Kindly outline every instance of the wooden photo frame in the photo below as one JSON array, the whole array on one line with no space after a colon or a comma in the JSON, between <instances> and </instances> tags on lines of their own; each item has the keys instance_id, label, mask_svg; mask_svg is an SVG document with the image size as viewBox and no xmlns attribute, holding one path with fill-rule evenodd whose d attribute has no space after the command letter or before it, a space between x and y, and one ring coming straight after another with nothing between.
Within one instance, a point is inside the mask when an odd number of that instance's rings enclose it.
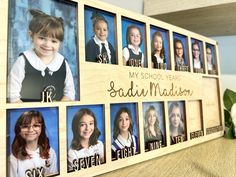
<instances>
[{"instance_id":1,"label":"wooden photo frame","mask_svg":"<svg viewBox=\"0 0 236 177\"><path fill-rule=\"evenodd\" d=\"M0 143L0 174L8 176L8 161L11 151L9 137L13 138L13 127L9 128L10 114L14 110L20 111L27 110L46 110L57 109L57 120L54 125L49 124L50 131L58 130L48 139L52 141L56 136L57 145L58 171L48 176L94 176L168 154L223 136L224 132L224 125L220 70L220 61L217 42L209 38L170 24L108 4L94 0L52 0L42 3L42 0L31 2L27 0L15 1L2 0L0 7L1 30L0 35L0 41L1 45L0 54L1 61L0 66L0 88L1 92L0 97L0 138L7 143ZM58 101L53 100L50 92L45 92L43 99L35 101L17 103L8 101L9 77L13 63L18 56L18 53L28 49L30 41L27 36L29 18L27 10L33 8L39 9L53 16L65 18L65 34L61 50L67 60L71 71L75 89L75 99ZM93 112L96 118L97 127L101 134L92 144L80 145L86 150L100 144L103 149L103 155L96 152L86 156L75 158L74 167L69 169L68 155L73 137L72 121L77 112L84 109L89 110L85 117L87 117L85 124L90 125L87 121L91 119L91 126L95 129L95 122L89 112ZM86 55L86 45L94 34L92 25L91 16L95 11L103 16L109 23L109 41L115 50L116 62L111 64L101 64L97 62L90 62ZM133 124L133 132L129 135L133 134L137 148L122 148L112 156L112 152L114 129L114 122L117 112L124 108L130 110ZM140 47L144 58L143 67L131 67L124 66L123 49L126 45L126 32L129 25L139 26L141 30L142 42ZM145 143L145 113L151 105L155 108L158 116L160 129L163 135L163 142L157 141ZM171 133L170 128L171 122L169 114L170 106L173 102L180 104L183 115L183 132L175 144L171 143ZM152 36L157 31L162 33L165 51L166 68L152 69ZM192 43L196 40L200 42L201 57L203 72L195 72L192 54ZM185 55L185 65L176 69L174 43L175 39L182 41ZM209 45L211 50L211 60L214 65L212 69L208 67L207 60L209 52ZM38 81L34 80L35 84L27 87L28 90L36 90ZM87 130L79 135L82 140L87 134ZM33 130L32 125L26 125L25 130ZM75 127L80 126L82 122L73 124ZM23 38L16 38L20 32ZM24 47L18 50L22 41ZM19 12L17 17L14 12ZM18 18L22 20L12 20ZM99 156L103 156L102 161ZM139 64L134 66L143 66Z\"/></svg>"}]
</instances>

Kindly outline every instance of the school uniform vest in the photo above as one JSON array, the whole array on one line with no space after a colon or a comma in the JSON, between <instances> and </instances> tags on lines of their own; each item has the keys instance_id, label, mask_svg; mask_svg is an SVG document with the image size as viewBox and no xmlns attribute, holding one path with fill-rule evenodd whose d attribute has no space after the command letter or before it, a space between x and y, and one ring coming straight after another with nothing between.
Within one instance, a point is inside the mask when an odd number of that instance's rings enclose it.
<instances>
[{"instance_id":1,"label":"school uniform vest","mask_svg":"<svg viewBox=\"0 0 236 177\"><path fill-rule=\"evenodd\" d=\"M24 102L37 101L42 101L42 92L52 92L51 97L54 100L59 101L63 97L63 93L64 85L66 74L66 68L65 59L63 62L60 68L51 75L48 68L45 69L45 74L46 75L42 76L41 71L37 70L30 64L28 60L24 54L20 54L24 56L25 60L25 77L22 83L21 96L22 96L21 100Z\"/></svg>"},{"instance_id":2,"label":"school uniform vest","mask_svg":"<svg viewBox=\"0 0 236 177\"><path fill-rule=\"evenodd\" d=\"M138 52L140 53L137 55L133 53L132 49L131 49L127 47L129 51L129 56L130 56L128 61L126 63L127 67L128 66L134 65L131 63L137 64L139 62L141 65L142 56L142 52ZM131 61L132 58L134 61Z\"/></svg>"}]
</instances>

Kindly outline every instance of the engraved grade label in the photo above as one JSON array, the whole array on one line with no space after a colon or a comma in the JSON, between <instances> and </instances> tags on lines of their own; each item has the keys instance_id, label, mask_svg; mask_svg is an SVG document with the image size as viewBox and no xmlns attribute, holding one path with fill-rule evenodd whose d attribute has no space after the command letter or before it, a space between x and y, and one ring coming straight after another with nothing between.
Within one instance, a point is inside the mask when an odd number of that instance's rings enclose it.
<instances>
[{"instance_id":1,"label":"engraved grade label","mask_svg":"<svg viewBox=\"0 0 236 177\"><path fill-rule=\"evenodd\" d=\"M25 171L25 176L28 177L44 177L44 168L43 167L39 167L37 168L29 169Z\"/></svg>"},{"instance_id":2,"label":"engraved grade label","mask_svg":"<svg viewBox=\"0 0 236 177\"><path fill-rule=\"evenodd\" d=\"M94 154L96 155L84 157L82 158L74 159L73 162L73 170L77 170L77 171L82 169L82 168L86 169L87 168L91 168L89 167L100 165L100 158L99 154Z\"/></svg>"}]
</instances>

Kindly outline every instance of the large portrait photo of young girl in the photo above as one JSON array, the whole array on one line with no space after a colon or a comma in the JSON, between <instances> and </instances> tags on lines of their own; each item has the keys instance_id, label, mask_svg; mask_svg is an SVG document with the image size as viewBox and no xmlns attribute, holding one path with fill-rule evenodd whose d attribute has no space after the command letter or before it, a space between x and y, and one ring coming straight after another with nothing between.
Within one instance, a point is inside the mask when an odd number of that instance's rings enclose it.
<instances>
[{"instance_id":1,"label":"large portrait photo of young girl","mask_svg":"<svg viewBox=\"0 0 236 177\"><path fill-rule=\"evenodd\" d=\"M58 115L58 108L25 108L23 109L11 109L7 110L7 151L8 161L7 172L9 177L13 177L40 176L50 176L54 175L59 174L59 138Z\"/></svg>"},{"instance_id":2,"label":"large portrait photo of young girl","mask_svg":"<svg viewBox=\"0 0 236 177\"><path fill-rule=\"evenodd\" d=\"M9 5L8 54L8 76L7 101L11 103L32 102L70 101L79 100L78 77L78 69L77 36L77 3L70 1L64 1L48 0L45 4L44 0L33 1L27 0L16 1L10 0Z\"/></svg>"}]
</instances>

